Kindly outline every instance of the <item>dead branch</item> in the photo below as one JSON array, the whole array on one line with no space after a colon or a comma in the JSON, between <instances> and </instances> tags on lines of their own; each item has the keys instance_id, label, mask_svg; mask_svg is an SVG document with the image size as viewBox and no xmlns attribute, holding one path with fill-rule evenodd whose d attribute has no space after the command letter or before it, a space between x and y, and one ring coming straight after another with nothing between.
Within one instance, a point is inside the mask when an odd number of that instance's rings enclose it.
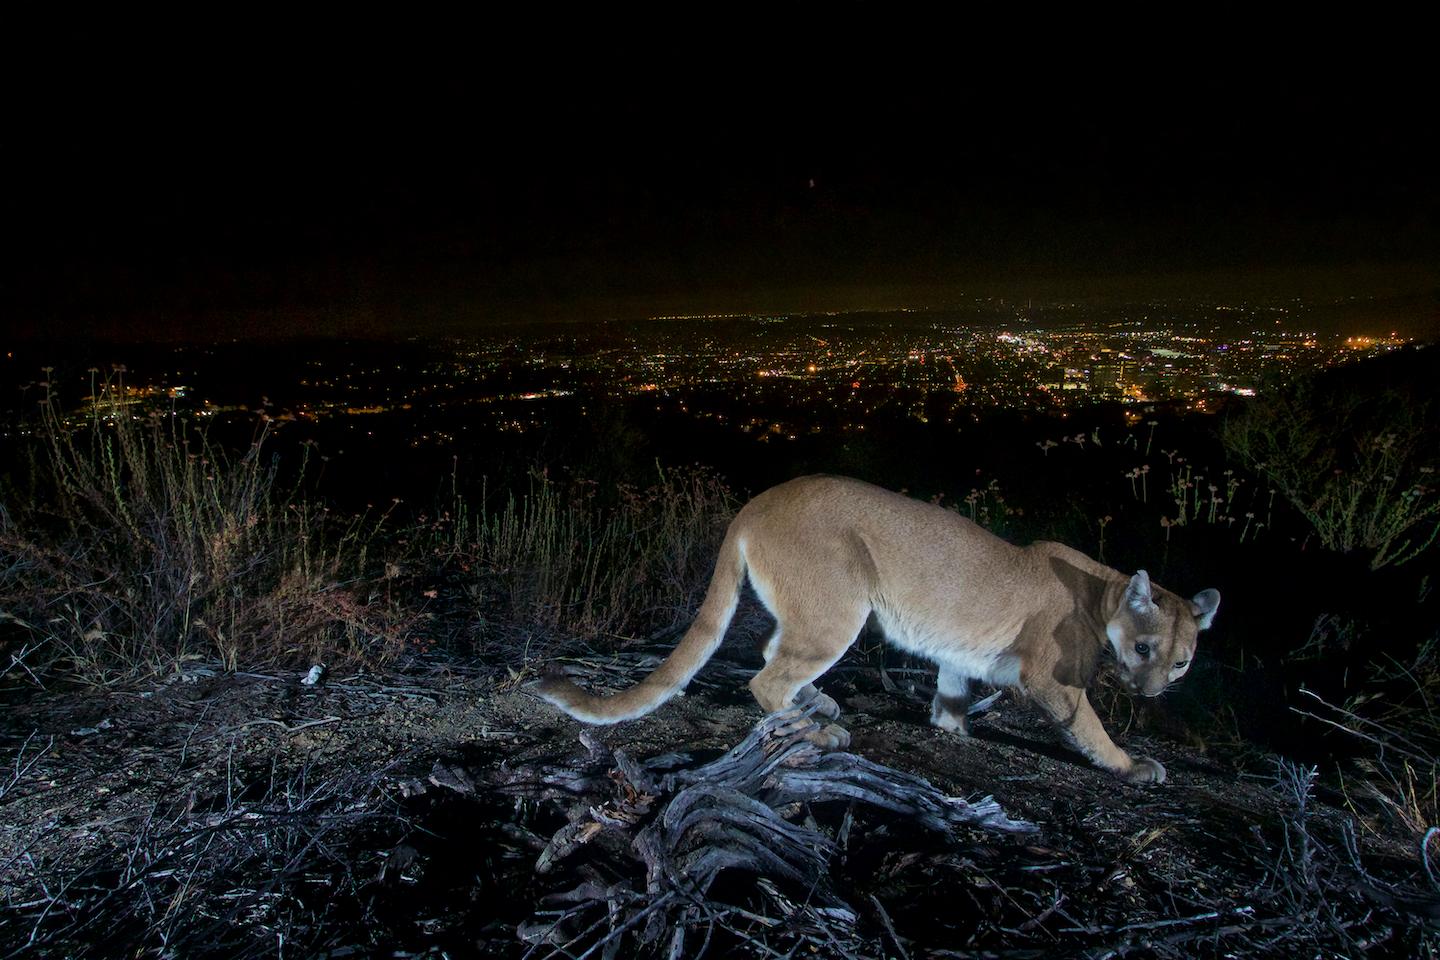
<instances>
[{"instance_id":1,"label":"dead branch","mask_svg":"<svg viewBox=\"0 0 1440 960\"><path fill-rule=\"evenodd\" d=\"M711 888L722 873L740 872L757 878L755 890L782 911L788 933L833 956L857 956L856 913L834 890L829 870L838 843L813 823L794 820L809 805L841 800L848 804L840 833L847 838L855 804L891 812L950 839L960 825L1013 834L1032 832L1033 824L1010 819L990 797L974 803L945 795L926 780L847 753L824 753L806 737L819 727L806 708L768 715L735 747L711 763L691 768L685 755L668 755L641 762L584 737L587 753L577 761L532 763L489 773L490 787L534 797L579 796L592 800L579 816L555 833L536 862L537 873L556 872L562 862L606 834L629 837L628 846L606 845L604 855L613 874L634 871L635 883L626 886L583 884L566 893L564 911L539 913L518 932L533 950L547 944L553 956L611 956L628 936L638 945L659 946L668 933L667 954L679 957L688 936L703 927L707 940L717 926L767 952L762 933L772 921L710 899ZM479 777L438 764L430 782L470 796ZM878 920L902 955L906 951L884 907L877 907ZM573 925L587 917L597 918L576 932ZM796 901L785 890L801 893Z\"/></svg>"}]
</instances>

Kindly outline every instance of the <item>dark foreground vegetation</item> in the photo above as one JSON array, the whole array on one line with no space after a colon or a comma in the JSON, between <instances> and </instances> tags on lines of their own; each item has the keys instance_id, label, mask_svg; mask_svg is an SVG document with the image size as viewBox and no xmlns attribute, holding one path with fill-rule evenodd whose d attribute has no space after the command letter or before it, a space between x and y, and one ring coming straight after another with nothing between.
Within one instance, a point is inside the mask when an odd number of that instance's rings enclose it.
<instances>
[{"instance_id":1,"label":"dark foreground vegetation","mask_svg":"<svg viewBox=\"0 0 1440 960\"><path fill-rule=\"evenodd\" d=\"M1102 409L1064 419L1014 417L942 437L905 423L843 448L799 450L792 470L835 469L933 498L1016 540L1058 539L1183 592L1215 585L1226 599L1186 683L1157 702L1139 702L1102 685L1095 697L1118 739L1164 759L1173 778L1156 788L1125 787L1083 764L1019 701L1000 697L964 742L925 725L927 671L866 635L828 681L856 738L849 754L814 755L773 717L764 727L742 683L767 624L747 603L724 652L685 697L648 718L577 741L578 727L530 698L524 685L556 657L597 685L625 686L663 652L703 593L714 548L754 473L658 467L644 455L610 456L614 476L584 479L546 462L501 481L452 474L424 508L388 500L354 511L325 496L323 449L285 446L263 419L239 446L178 418L131 419L109 383L80 423L47 403L0 496L0 954L46 956L555 956L710 955L956 956L1437 955L1440 924L1440 601L1436 597L1440 401L1433 348L1333 372L1215 417ZM943 795L998 802L991 819L954 816ZM645 431L631 422L609 432L642 451Z\"/></svg>"}]
</instances>

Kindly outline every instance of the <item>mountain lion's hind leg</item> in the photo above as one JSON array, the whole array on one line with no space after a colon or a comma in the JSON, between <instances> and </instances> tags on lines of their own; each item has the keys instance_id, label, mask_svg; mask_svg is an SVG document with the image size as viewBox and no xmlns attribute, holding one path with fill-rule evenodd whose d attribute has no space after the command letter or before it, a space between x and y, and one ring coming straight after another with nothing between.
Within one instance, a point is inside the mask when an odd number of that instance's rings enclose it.
<instances>
[{"instance_id":1,"label":"mountain lion's hind leg","mask_svg":"<svg viewBox=\"0 0 1440 960\"><path fill-rule=\"evenodd\" d=\"M757 701L767 713L783 710L802 702L807 689L814 690L813 682L841 657L857 635L864 618L862 614L853 626L837 618L823 625L806 625L802 628L786 625L784 642L772 645L766 666L751 679L749 686ZM824 749L842 749L850 743L849 733L837 724L827 724L808 737ZM833 699L815 690L815 696L834 704Z\"/></svg>"},{"instance_id":2,"label":"mountain lion's hind leg","mask_svg":"<svg viewBox=\"0 0 1440 960\"><path fill-rule=\"evenodd\" d=\"M766 666L751 679L749 686L757 701L767 714L794 706L805 687L814 688L810 681L822 674L842 655L848 644L842 644L832 655L812 656L791 654L783 649L778 650ZM847 731L835 724L829 724L808 735L810 739L825 749L842 749L849 744L850 738ZM825 697L816 691L817 696Z\"/></svg>"},{"instance_id":3,"label":"mountain lion's hind leg","mask_svg":"<svg viewBox=\"0 0 1440 960\"><path fill-rule=\"evenodd\" d=\"M801 687L795 696L795 703L807 706L814 704L814 715L832 720L838 719L841 711L839 704L831 697L819 691L814 683L807 683ZM778 626L762 650L762 655L766 664L769 663L780 642L780 630Z\"/></svg>"},{"instance_id":4,"label":"mountain lion's hind leg","mask_svg":"<svg viewBox=\"0 0 1440 960\"><path fill-rule=\"evenodd\" d=\"M932 704L931 724L935 726L962 736L969 736L967 710L973 699L972 681L970 677L942 664L937 679L937 689Z\"/></svg>"}]
</instances>

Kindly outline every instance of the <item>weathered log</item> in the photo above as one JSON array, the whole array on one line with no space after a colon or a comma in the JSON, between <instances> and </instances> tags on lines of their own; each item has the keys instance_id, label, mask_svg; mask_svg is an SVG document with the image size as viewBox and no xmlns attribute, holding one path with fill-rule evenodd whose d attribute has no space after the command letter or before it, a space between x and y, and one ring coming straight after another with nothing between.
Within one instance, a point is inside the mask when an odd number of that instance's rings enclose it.
<instances>
[{"instance_id":1,"label":"weathered log","mask_svg":"<svg viewBox=\"0 0 1440 960\"><path fill-rule=\"evenodd\" d=\"M637 793L659 794L661 788L657 778L676 767L691 762L691 755L684 753L669 753L652 758L641 763L634 761L621 750L611 751L585 731L579 738L588 751L585 757L561 759L551 758L516 764L505 762L494 768L466 767L436 763L429 777L432 784L463 794L474 794L476 782L485 782L492 792L541 800L594 797L608 793L618 770L622 781L633 786Z\"/></svg>"},{"instance_id":2,"label":"weathered log","mask_svg":"<svg viewBox=\"0 0 1440 960\"><path fill-rule=\"evenodd\" d=\"M657 947L668 932L668 954L683 950L688 927L703 923L707 930L736 916L758 919L752 912L708 901L709 890L722 872L739 870L757 876L757 890L780 898L778 883L800 892L800 906L787 900L782 907L788 926L810 924L834 941L836 925L853 926L856 912L835 893L828 871L837 843L812 825L790 822L808 804L839 800L890 811L949 838L960 824L1009 833L1033 832L1032 824L1010 819L990 797L973 804L944 794L926 780L847 753L822 751L805 737L819 727L808 708L768 715L734 748L708 765L675 768L689 757L671 754L639 763L620 750L609 753L586 736L587 756L579 759L583 775L550 762L524 768L530 789L600 797L552 838L536 865L537 872L553 872L560 861L605 832L633 835L627 853L645 869L643 888L626 886L623 905L617 897L620 887L583 884L566 894L568 908L548 924L541 916L521 928L522 938L533 945L551 944L556 954L614 955L625 935ZM504 775L511 790L519 783L518 768ZM600 916L577 932L578 916ZM602 779L595 773L608 760L608 775ZM850 810L840 830L848 835ZM623 875L624 864L609 864Z\"/></svg>"},{"instance_id":3,"label":"weathered log","mask_svg":"<svg viewBox=\"0 0 1440 960\"><path fill-rule=\"evenodd\" d=\"M819 801L849 798L910 817L929 829L947 834L953 825L967 824L1001 832L1032 833L1035 827L1027 822L1011 820L991 796L972 802L945 795L924 779L881 765L850 753L831 753L812 767L783 769L768 784L764 800L771 806L797 801Z\"/></svg>"}]
</instances>

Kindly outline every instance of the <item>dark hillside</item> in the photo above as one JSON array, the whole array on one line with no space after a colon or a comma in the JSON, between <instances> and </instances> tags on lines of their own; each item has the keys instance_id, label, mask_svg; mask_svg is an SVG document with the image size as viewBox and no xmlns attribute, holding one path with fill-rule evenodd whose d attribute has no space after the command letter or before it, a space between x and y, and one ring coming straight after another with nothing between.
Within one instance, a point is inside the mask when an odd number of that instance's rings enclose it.
<instances>
[{"instance_id":1,"label":"dark hillside","mask_svg":"<svg viewBox=\"0 0 1440 960\"><path fill-rule=\"evenodd\" d=\"M296 422L262 412L207 430L179 415L130 416L118 383L78 412L52 402L11 444L0 529L0 760L0 952L41 956L173 956L354 955L661 956L671 941L642 937L645 913L687 930L684 951L720 954L1080 956L1436 955L1440 614L1436 592L1434 350L1412 350L1293 384L1214 416L1157 404L920 420L881 410L865 435L828 443L823 433L772 443L622 401L596 418L553 416L544 432L455 459L437 480L434 458L392 456L372 475L354 475ZM633 838L662 826L679 793L644 772L700 769L745 739L760 716L744 686L769 623L747 604L723 653L684 698L592 739L526 691L549 663L564 662L595 686L626 687L693 617L740 490L811 470L852 473L933 500L1018 542L1054 538L1184 594L1215 586L1225 599L1186 679L1157 701L1131 698L1101 675L1090 694L1115 739L1163 759L1172 777L1161 787L1128 787L1085 764L1025 702L1006 693L962 741L927 724L934 666L894 655L871 630L821 684L842 706L854 757L813 761L926 779L943 793L973 800L992 794L1005 814L1038 827L1025 838L964 826L938 832L904 811L830 800L745 809L812 852L802 872L745 860L721 841L763 851L718 828L677 855L732 863L700 897L678 885L658 907ZM359 496L363 484L409 473L437 492L412 499ZM665 450L720 467L668 466ZM330 669L318 687L299 682L317 662ZM493 478L465 472L478 463L504 464Z\"/></svg>"}]
</instances>

